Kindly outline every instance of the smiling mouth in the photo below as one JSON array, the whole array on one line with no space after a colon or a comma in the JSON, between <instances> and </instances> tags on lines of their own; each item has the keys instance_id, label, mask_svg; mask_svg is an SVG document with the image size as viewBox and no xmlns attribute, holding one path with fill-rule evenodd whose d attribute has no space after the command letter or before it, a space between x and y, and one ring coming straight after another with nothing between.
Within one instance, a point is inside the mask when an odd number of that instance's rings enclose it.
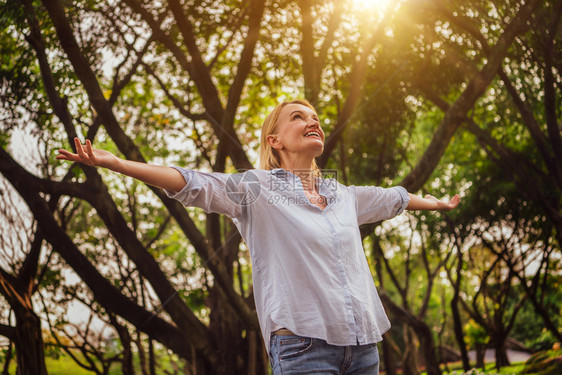
<instances>
[{"instance_id":1,"label":"smiling mouth","mask_svg":"<svg viewBox=\"0 0 562 375\"><path fill-rule=\"evenodd\" d=\"M316 137L320 139L321 139L320 134L319 132L315 131L310 131L305 134L305 137Z\"/></svg>"}]
</instances>

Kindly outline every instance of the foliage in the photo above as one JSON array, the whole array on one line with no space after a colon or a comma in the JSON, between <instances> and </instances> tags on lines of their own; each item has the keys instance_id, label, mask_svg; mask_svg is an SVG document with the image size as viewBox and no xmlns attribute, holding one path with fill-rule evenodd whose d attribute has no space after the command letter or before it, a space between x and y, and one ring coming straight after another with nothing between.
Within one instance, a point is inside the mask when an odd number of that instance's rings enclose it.
<instances>
[{"instance_id":1,"label":"foliage","mask_svg":"<svg viewBox=\"0 0 562 375\"><path fill-rule=\"evenodd\" d=\"M84 369L77 365L70 357L66 356L62 356L57 358L51 358L49 356L46 360L47 367L49 372L49 374L58 375L74 374L79 375L89 375L92 373ZM13 361L9 371L10 375L16 374L16 367ZM4 366L2 362L0 365Z\"/></svg>"},{"instance_id":2,"label":"foliage","mask_svg":"<svg viewBox=\"0 0 562 375\"><path fill-rule=\"evenodd\" d=\"M501 374L510 375L517 375L522 373L523 364L516 364L509 366L502 367L499 371L494 369L494 363L488 363L485 369L479 369L473 368L468 371L458 370L453 370L448 372L444 372L444 374L451 375L503 375Z\"/></svg>"},{"instance_id":3,"label":"foliage","mask_svg":"<svg viewBox=\"0 0 562 375\"><path fill-rule=\"evenodd\" d=\"M55 357L46 357L46 363L49 374L56 375L66 375L70 374L83 375L89 375L93 373L85 369L76 364L74 360L65 354ZM174 364L170 363L175 359L166 358L156 373L157 375L170 374L176 374L179 367L178 364ZM122 374L122 370L117 366L113 366L108 373L110 375L117 375ZM8 372L12 375L16 373L16 367L13 361ZM137 362L136 370L140 371L138 364L138 357ZM3 367L4 363L0 360L0 367Z\"/></svg>"},{"instance_id":4,"label":"foliage","mask_svg":"<svg viewBox=\"0 0 562 375\"><path fill-rule=\"evenodd\" d=\"M464 326L467 340L467 343L470 348L474 348L478 345L484 345L488 343L489 337L484 328L476 323L475 321L471 320Z\"/></svg>"},{"instance_id":5,"label":"foliage","mask_svg":"<svg viewBox=\"0 0 562 375\"><path fill-rule=\"evenodd\" d=\"M534 310L530 303L526 303L523 309L518 317L514 327L513 337L524 343L532 352L550 349L558 340L550 331L545 328L543 323ZM559 308L561 303L560 296L560 290L557 286L560 282L557 277L553 275L550 279L549 283L550 287L555 287L546 294L547 305L552 316L559 326L561 324L559 319L560 315Z\"/></svg>"},{"instance_id":6,"label":"foliage","mask_svg":"<svg viewBox=\"0 0 562 375\"><path fill-rule=\"evenodd\" d=\"M560 6L551 1L404 1L382 9L351 1L235 1L198 0L155 2L134 0L114 1L7 1L0 4L0 170L3 179L23 198L2 200L29 219L22 242L14 246L2 235L0 265L5 273L18 278L25 260L37 267L22 296L29 299L28 309L44 318L43 329L48 329L47 354L65 356L64 347L87 346L116 372L114 361L136 352L135 366L156 349L156 368L166 368L168 348L196 373L259 373L269 365L259 340L253 307L250 256L230 219L173 205L161 191L114 173L53 161L55 149L72 147L73 137L94 139L96 146L133 160L226 173L256 165L260 123L279 101L306 96L318 109L327 136L326 151L318 163L336 171L345 184L404 185L413 191L445 198L459 191L463 203L454 213L421 213L405 215L393 222L363 228L364 242L373 272L389 304L394 328L388 340L397 343L397 354L407 356L420 349L432 374L438 373L435 343L462 346L454 332L452 297L460 294L461 319L469 347L510 331L536 350L555 341L560 331L559 255L562 226L559 218L562 184L555 130L560 121L560 48ZM92 320L75 325L66 312L78 303ZM18 234L22 227L5 211L2 217L8 231ZM0 315L3 324L13 324L12 305ZM105 346L100 330L120 344L112 349ZM40 241L40 252L30 251L35 240ZM547 332L540 324L552 316Z\"/></svg>"},{"instance_id":7,"label":"foliage","mask_svg":"<svg viewBox=\"0 0 562 375\"><path fill-rule=\"evenodd\" d=\"M560 345L558 345L558 349L555 349L540 351L536 353L527 360L524 370L522 374L536 373L540 375L552 375L559 374L562 370L562 352L560 349Z\"/></svg>"}]
</instances>

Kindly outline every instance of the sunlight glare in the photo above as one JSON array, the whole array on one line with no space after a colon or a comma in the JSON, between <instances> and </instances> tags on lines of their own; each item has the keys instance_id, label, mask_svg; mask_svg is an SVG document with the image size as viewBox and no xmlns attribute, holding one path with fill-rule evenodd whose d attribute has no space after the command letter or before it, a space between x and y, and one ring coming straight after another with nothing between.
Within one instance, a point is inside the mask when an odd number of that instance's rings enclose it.
<instances>
[{"instance_id":1,"label":"sunlight glare","mask_svg":"<svg viewBox=\"0 0 562 375\"><path fill-rule=\"evenodd\" d=\"M364 10L378 8L385 8L388 4L389 0L351 0L351 1L355 7Z\"/></svg>"}]
</instances>

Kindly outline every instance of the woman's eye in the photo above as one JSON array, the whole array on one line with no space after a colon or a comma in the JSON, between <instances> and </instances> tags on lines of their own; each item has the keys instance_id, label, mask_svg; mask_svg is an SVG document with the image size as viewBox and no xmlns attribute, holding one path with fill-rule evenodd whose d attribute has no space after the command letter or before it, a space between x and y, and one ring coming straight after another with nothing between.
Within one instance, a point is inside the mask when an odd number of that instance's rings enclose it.
<instances>
[{"instance_id":1,"label":"woman's eye","mask_svg":"<svg viewBox=\"0 0 562 375\"><path fill-rule=\"evenodd\" d=\"M304 118L300 115L295 115L293 118L293 120L297 119L301 119Z\"/></svg>"}]
</instances>

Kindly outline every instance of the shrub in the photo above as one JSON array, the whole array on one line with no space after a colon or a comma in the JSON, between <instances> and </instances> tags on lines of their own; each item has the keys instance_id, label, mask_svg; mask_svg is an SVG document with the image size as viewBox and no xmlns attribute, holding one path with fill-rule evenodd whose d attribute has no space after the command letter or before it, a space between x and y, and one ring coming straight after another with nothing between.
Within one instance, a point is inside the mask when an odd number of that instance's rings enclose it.
<instances>
[{"instance_id":1,"label":"shrub","mask_svg":"<svg viewBox=\"0 0 562 375\"><path fill-rule=\"evenodd\" d=\"M539 375L558 375L562 374L562 350L559 349L555 350L546 350L538 352L531 356L527 361L525 365L524 369L522 373L525 374L535 373Z\"/></svg>"}]
</instances>

